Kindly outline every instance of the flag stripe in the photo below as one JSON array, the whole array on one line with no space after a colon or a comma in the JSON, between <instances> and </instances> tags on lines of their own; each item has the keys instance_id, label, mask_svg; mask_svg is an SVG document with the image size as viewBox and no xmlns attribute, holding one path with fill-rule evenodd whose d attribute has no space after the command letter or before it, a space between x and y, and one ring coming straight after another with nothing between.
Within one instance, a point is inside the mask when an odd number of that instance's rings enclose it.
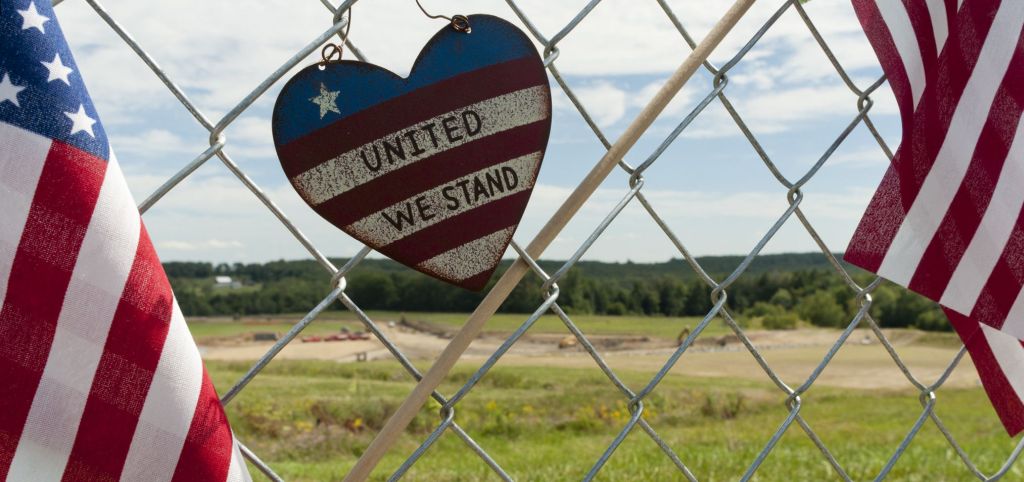
<instances>
[{"instance_id":1,"label":"flag stripe","mask_svg":"<svg viewBox=\"0 0 1024 482\"><path fill-rule=\"evenodd\" d=\"M984 324L980 324L981 330L984 335L987 343L1013 391L1018 401L1024 398L1024 347L1018 339L1014 338Z\"/></svg>"},{"instance_id":2,"label":"flag stripe","mask_svg":"<svg viewBox=\"0 0 1024 482\"><path fill-rule=\"evenodd\" d=\"M911 91L912 105L917 105L925 86L925 67L918 39L905 5L899 1L884 1L876 3L880 14L888 29L905 70Z\"/></svg>"},{"instance_id":3,"label":"flag stripe","mask_svg":"<svg viewBox=\"0 0 1024 482\"><path fill-rule=\"evenodd\" d=\"M952 27L959 13L960 8L962 4L962 0L945 0L947 18L949 22L950 27L950 31L952 31Z\"/></svg>"},{"instance_id":4,"label":"flag stripe","mask_svg":"<svg viewBox=\"0 0 1024 482\"><path fill-rule=\"evenodd\" d=\"M980 294L978 300L970 314L971 319L976 321L989 320L1007 320L1024 281L1024 263L1019 263L1024 257L1024 223L1024 208L1018 214L1016 221L1002 255L997 261ZM1009 332L1005 323L986 323L993 327Z\"/></svg>"},{"instance_id":5,"label":"flag stripe","mask_svg":"<svg viewBox=\"0 0 1024 482\"><path fill-rule=\"evenodd\" d=\"M970 314L980 293L1005 247L1015 225L1024 203L1024 134L1024 122L1017 121L1016 134L1003 166L1001 174L994 189L980 224L964 254L959 260L940 301L943 305L965 314ZM987 145L999 145L994 142Z\"/></svg>"},{"instance_id":6,"label":"flag stripe","mask_svg":"<svg viewBox=\"0 0 1024 482\"><path fill-rule=\"evenodd\" d=\"M926 0L903 0L903 6L905 10L913 28L915 40L919 48L919 58L921 62L922 72L920 79L922 83L921 95L926 88L928 79L936 70L938 59L938 49L935 43L935 33L933 29L929 7ZM915 101L915 107L920 99L920 94Z\"/></svg>"},{"instance_id":7,"label":"flag stripe","mask_svg":"<svg viewBox=\"0 0 1024 482\"><path fill-rule=\"evenodd\" d=\"M135 430L121 476L122 481L146 480L153 481L169 480L175 471L197 405L203 380L203 368L201 360L178 306L174 302L170 325L155 373Z\"/></svg>"},{"instance_id":8,"label":"flag stripe","mask_svg":"<svg viewBox=\"0 0 1024 482\"><path fill-rule=\"evenodd\" d=\"M179 482L187 482L203 480L225 480L228 474L233 452L232 434L228 428L226 416L206 371L202 370L202 388L189 429L172 481Z\"/></svg>"},{"instance_id":9,"label":"flag stripe","mask_svg":"<svg viewBox=\"0 0 1024 482\"><path fill-rule=\"evenodd\" d=\"M106 162L58 141L54 141L47 156L12 266L7 293L0 315L0 372L5 374L0 380L0 438L0 478L6 477L44 369L67 287L101 187Z\"/></svg>"},{"instance_id":10,"label":"flag stripe","mask_svg":"<svg viewBox=\"0 0 1024 482\"><path fill-rule=\"evenodd\" d=\"M1020 290L1015 298L1003 325L999 328L1003 331L1020 339L1024 339L1024 290Z\"/></svg>"},{"instance_id":11,"label":"flag stripe","mask_svg":"<svg viewBox=\"0 0 1024 482\"><path fill-rule=\"evenodd\" d=\"M251 479L245 467L245 460L241 454L237 440L232 440L232 445L233 447L230 465L226 479L226 482L251 482Z\"/></svg>"},{"instance_id":12,"label":"flag stripe","mask_svg":"<svg viewBox=\"0 0 1024 482\"><path fill-rule=\"evenodd\" d=\"M1007 432L1012 436L1024 430L1024 402L1014 388L1013 383L1019 384L1022 379L1018 377L1018 381L1011 383L1010 378L1012 371L1006 371L1006 366L1019 368L1024 365L1024 354L1019 341L1000 332L993 330L989 332L985 331L984 325L952 310L943 309L951 323L969 351L984 388ZM1007 339L1012 343L1004 343Z\"/></svg>"},{"instance_id":13,"label":"flag stripe","mask_svg":"<svg viewBox=\"0 0 1024 482\"><path fill-rule=\"evenodd\" d=\"M531 189L533 185L533 175L541 159L542 153L538 151L493 165L423 192L385 208L347 226L345 230L360 239L372 239L377 244L388 244L413 235L419 231L469 211L482 208L500 199ZM424 206L430 206L429 210L420 210ZM407 216L408 223L400 217Z\"/></svg>"},{"instance_id":14,"label":"flag stripe","mask_svg":"<svg viewBox=\"0 0 1024 482\"><path fill-rule=\"evenodd\" d=\"M964 176L968 163L972 156L994 98L1010 63L1024 19L1024 2L1002 2L998 10L969 79L959 99L947 129L921 134L933 136L943 133L941 145L913 202L897 232L878 270L879 274L901 285L908 284L922 255L938 226ZM924 126L916 123L915 130ZM956 135L945 135L949 131Z\"/></svg>"},{"instance_id":15,"label":"flag stripe","mask_svg":"<svg viewBox=\"0 0 1024 482\"><path fill-rule=\"evenodd\" d=\"M344 152L385 136L391 132L390 127L396 125L412 125L450 111L453 106L449 98L452 92L457 92L467 105L533 86L548 84L543 70L532 68L535 59L526 57L508 61L474 70L418 89L357 112L280 147L278 152L287 177L292 178L316 166L340 152ZM390 119L387 124L372 121L382 118Z\"/></svg>"},{"instance_id":16,"label":"flag stripe","mask_svg":"<svg viewBox=\"0 0 1024 482\"><path fill-rule=\"evenodd\" d=\"M528 154L542 148L543 144L539 145L523 142L523 138L536 138L549 129L545 122L535 122L489 136L486 140L473 141L394 171L396 175L400 175L403 181L399 184L386 177L377 178L347 191L316 207L318 213L340 226L345 226L361 219L364 213L378 211L450 180L456 179L504 160Z\"/></svg>"},{"instance_id":17,"label":"flag stripe","mask_svg":"<svg viewBox=\"0 0 1024 482\"><path fill-rule=\"evenodd\" d=\"M3 306L12 266L32 202L33 196L51 145L52 140L6 123L0 122L0 144L6 147L0 151L0 204L5 212L0 217L0 307Z\"/></svg>"},{"instance_id":18,"label":"flag stripe","mask_svg":"<svg viewBox=\"0 0 1024 482\"><path fill-rule=\"evenodd\" d=\"M947 2L944 0L926 0L928 12L931 21L930 26L933 32L935 43L936 61L937 55L942 49L948 36L949 26L947 16Z\"/></svg>"},{"instance_id":19,"label":"flag stripe","mask_svg":"<svg viewBox=\"0 0 1024 482\"><path fill-rule=\"evenodd\" d=\"M870 203L844 256L846 260L870 271L879 272L880 266L895 237L908 208L918 195L920 183L931 167L968 80L983 45L975 37L984 38L988 33L993 17L992 3L973 2L967 4L958 15L957 22L970 24L970 28L957 28L950 48L945 48L935 75L934 87L915 112L901 103L900 107L904 122L904 138L890 167ZM885 43L884 39L871 38L874 44ZM899 100L901 95L893 86Z\"/></svg>"},{"instance_id":20,"label":"flag stripe","mask_svg":"<svg viewBox=\"0 0 1024 482\"><path fill-rule=\"evenodd\" d=\"M125 289L112 321L108 338L89 395L65 475L66 480L86 478L118 479L121 474L137 422L151 384L170 322L173 299L170 287L145 229L139 224L140 238Z\"/></svg>"},{"instance_id":21,"label":"flag stripe","mask_svg":"<svg viewBox=\"0 0 1024 482\"><path fill-rule=\"evenodd\" d=\"M544 87L530 87L459 108L389 133L380 139L397 139L406 143L404 133L418 133L421 150L405 152L402 158L389 162L379 139L362 145L326 161L291 179L296 188L309 203L315 205L320 204L357 186L416 162L472 141L479 141L499 132L546 119L550 116L549 107L542 100L548 95ZM477 133L472 137L463 133L457 137L446 135L440 126L448 120L454 120L460 127L464 119L463 114L470 111L475 112L480 120ZM435 133L432 138L425 129Z\"/></svg>"},{"instance_id":22,"label":"flag stripe","mask_svg":"<svg viewBox=\"0 0 1024 482\"><path fill-rule=\"evenodd\" d=\"M55 480L61 477L68 459L113 316L118 304L135 256L140 222L138 212L114 159L108 163L102 187L80 249L59 317L44 371L30 410L19 445L8 475L15 480L30 479Z\"/></svg>"},{"instance_id":23,"label":"flag stripe","mask_svg":"<svg viewBox=\"0 0 1024 482\"><path fill-rule=\"evenodd\" d=\"M892 36L874 0L852 0L855 11L881 63L889 84L893 91L903 120L903 139L909 138L908 132L911 125L910 121L915 107L911 102L913 98L907 73Z\"/></svg>"},{"instance_id":24,"label":"flag stripe","mask_svg":"<svg viewBox=\"0 0 1024 482\"><path fill-rule=\"evenodd\" d=\"M1024 180L1017 150L1021 127L1021 93L1015 81L1020 77L1021 48L1018 44L1004 76L997 61L987 65L983 55L975 54L978 46L991 51L991 42L1008 41L1017 45L1020 29L1001 29L992 20L1001 4L996 0L977 0L958 12L962 1L927 1L929 18L916 14L922 4L906 0L915 30L922 34L930 23L937 50L932 53L919 35L927 86L915 113L909 109L901 89L893 85L902 114L904 139L846 253L847 260L876 272L897 243L897 228L902 229L908 203L917 211L928 193L924 185L940 164L935 160L949 148L947 137L964 136L949 112L955 107L955 116L962 116L961 104L968 103L977 125L983 125L976 139L968 137L968 143L953 160L967 171L946 186L949 206L923 205L938 226L915 241L922 252L919 260L911 260L909 287L932 298L958 306L965 314L942 307L970 353L986 391L1006 430L1013 436L1024 429L1024 346L1007 330L1024 323L1024 262L1024 195L1015 192ZM981 70L1000 82L991 107L977 104L980 98L961 86L963 78L975 82ZM892 82L895 62L882 56L888 33L870 29L862 10L871 6L854 0L859 15L887 75ZM1002 333L980 322L1006 319ZM928 67L931 55L939 59L934 69ZM957 40L945 46L946 36ZM980 57L975 66L971 57Z\"/></svg>"},{"instance_id":25,"label":"flag stripe","mask_svg":"<svg viewBox=\"0 0 1024 482\"><path fill-rule=\"evenodd\" d=\"M968 247L980 232L978 229L986 210L990 206L994 188L1002 183L1004 189L1008 186L1001 176L1008 169L1012 171L1016 169L1005 162L1013 140L1018 134L1018 123L1021 116L1021 106L1009 96L1022 92L1020 82L1013 82L1011 76L1007 76L997 93L995 110L1000 114L989 116L983 129L964 178L936 232L929 243L908 286L912 289L934 300L940 299ZM1018 52L1011 65L1024 66L1024 56ZM1003 248L1001 243L996 249L996 255Z\"/></svg>"},{"instance_id":26,"label":"flag stripe","mask_svg":"<svg viewBox=\"0 0 1024 482\"><path fill-rule=\"evenodd\" d=\"M999 9L972 73L950 122L948 132L957 133L945 137L916 198L899 228L879 269L879 274L903 285L907 285L912 277L928 243L932 238L957 189L962 181L998 89L1002 82L1016 45L1016 34L1010 42L1006 38L1009 33L1020 34L1024 3L1004 2Z\"/></svg>"}]
</instances>

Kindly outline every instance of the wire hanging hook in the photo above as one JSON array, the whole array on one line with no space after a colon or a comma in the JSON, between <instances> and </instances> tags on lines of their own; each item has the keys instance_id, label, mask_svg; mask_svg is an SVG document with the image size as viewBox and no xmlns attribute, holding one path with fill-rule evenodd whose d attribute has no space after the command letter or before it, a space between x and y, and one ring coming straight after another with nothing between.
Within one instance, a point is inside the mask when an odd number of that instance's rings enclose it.
<instances>
[{"instance_id":1,"label":"wire hanging hook","mask_svg":"<svg viewBox=\"0 0 1024 482\"><path fill-rule=\"evenodd\" d=\"M437 15L433 15L427 12L420 2L420 0L415 0L417 5L425 16L431 19L437 19L439 18L447 20L451 23L452 28L460 32L467 33L471 33L471 27L468 18L463 15L455 15L451 17L439 14Z\"/></svg>"},{"instance_id":2,"label":"wire hanging hook","mask_svg":"<svg viewBox=\"0 0 1024 482\"><path fill-rule=\"evenodd\" d=\"M321 69L329 63L338 62L342 60L344 46L347 42L352 22L352 8L347 9L348 19L343 33L338 33L341 38L341 42L337 44L332 43L328 43L324 45L321 51L321 61L319 65ZM336 21L340 20L340 16L344 13L340 12L336 17Z\"/></svg>"}]
</instances>

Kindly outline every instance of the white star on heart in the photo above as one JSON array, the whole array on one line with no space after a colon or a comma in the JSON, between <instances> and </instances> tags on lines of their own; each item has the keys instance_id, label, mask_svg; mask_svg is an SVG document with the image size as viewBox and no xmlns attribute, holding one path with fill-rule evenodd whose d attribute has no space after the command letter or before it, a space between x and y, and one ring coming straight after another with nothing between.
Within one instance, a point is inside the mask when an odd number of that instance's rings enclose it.
<instances>
[{"instance_id":1,"label":"white star on heart","mask_svg":"<svg viewBox=\"0 0 1024 482\"><path fill-rule=\"evenodd\" d=\"M65 112L64 113L73 123L70 134L74 134L78 132L87 132L91 137L95 138L92 128L92 125L96 123L96 120L88 116L85 111L84 106L80 104L79 110L75 113Z\"/></svg>"},{"instance_id":2,"label":"white star on heart","mask_svg":"<svg viewBox=\"0 0 1024 482\"><path fill-rule=\"evenodd\" d=\"M329 91L323 83L320 84L320 94L310 99L310 101L316 104L320 107L320 118L322 119L328 112L341 113L336 104L336 99L341 91Z\"/></svg>"},{"instance_id":3,"label":"white star on heart","mask_svg":"<svg viewBox=\"0 0 1024 482\"><path fill-rule=\"evenodd\" d=\"M18 10L18 12L23 18L22 30L26 30L32 28L37 28L40 32L45 34L44 23L49 20L49 17L44 16L39 13L34 4L34 2L30 2L29 7L25 10Z\"/></svg>"},{"instance_id":4,"label":"white star on heart","mask_svg":"<svg viewBox=\"0 0 1024 482\"><path fill-rule=\"evenodd\" d=\"M7 101L11 102L15 107L20 107L18 95L26 87L22 86L18 86L13 84L10 79L9 74L4 74L2 78L0 78L0 105Z\"/></svg>"},{"instance_id":5,"label":"white star on heart","mask_svg":"<svg viewBox=\"0 0 1024 482\"><path fill-rule=\"evenodd\" d=\"M74 72L74 70L64 65L60 59L59 54L55 54L54 60L51 62L41 62L48 70L48 76L47 81L61 80L70 86L70 82L68 75Z\"/></svg>"}]
</instances>

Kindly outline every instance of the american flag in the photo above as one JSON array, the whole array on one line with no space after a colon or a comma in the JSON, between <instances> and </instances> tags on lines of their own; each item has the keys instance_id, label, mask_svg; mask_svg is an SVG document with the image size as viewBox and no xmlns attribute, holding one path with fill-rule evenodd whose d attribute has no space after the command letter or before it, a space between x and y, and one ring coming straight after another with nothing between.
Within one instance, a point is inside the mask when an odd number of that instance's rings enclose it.
<instances>
[{"instance_id":1,"label":"american flag","mask_svg":"<svg viewBox=\"0 0 1024 482\"><path fill-rule=\"evenodd\" d=\"M128 189L49 1L0 0L0 408L0 478L15 480L248 480L248 473L219 402Z\"/></svg>"},{"instance_id":2,"label":"american flag","mask_svg":"<svg viewBox=\"0 0 1024 482\"><path fill-rule=\"evenodd\" d=\"M902 141L846 252L844 259L939 302L970 352L986 390L1008 432L1013 435L1024 429L1024 295L1024 187L1024 123L1021 116L1024 105L1024 0L853 0L853 5L896 96L903 122Z\"/></svg>"}]
</instances>

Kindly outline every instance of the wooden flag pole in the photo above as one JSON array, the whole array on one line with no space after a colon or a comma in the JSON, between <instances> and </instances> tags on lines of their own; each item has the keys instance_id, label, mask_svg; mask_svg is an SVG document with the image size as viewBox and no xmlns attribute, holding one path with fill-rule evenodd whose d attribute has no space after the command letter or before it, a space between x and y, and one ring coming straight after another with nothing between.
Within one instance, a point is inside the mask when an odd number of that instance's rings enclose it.
<instances>
[{"instance_id":1,"label":"wooden flag pole","mask_svg":"<svg viewBox=\"0 0 1024 482\"><path fill-rule=\"evenodd\" d=\"M626 130L582 181L525 250L531 257L538 258L559 233L677 93L749 8L756 0L737 0L700 43L682 63ZM527 263L519 259L500 278L407 398L391 417L344 479L345 482L364 481L426 402L429 397L482 329L484 325L529 270Z\"/></svg>"}]
</instances>

